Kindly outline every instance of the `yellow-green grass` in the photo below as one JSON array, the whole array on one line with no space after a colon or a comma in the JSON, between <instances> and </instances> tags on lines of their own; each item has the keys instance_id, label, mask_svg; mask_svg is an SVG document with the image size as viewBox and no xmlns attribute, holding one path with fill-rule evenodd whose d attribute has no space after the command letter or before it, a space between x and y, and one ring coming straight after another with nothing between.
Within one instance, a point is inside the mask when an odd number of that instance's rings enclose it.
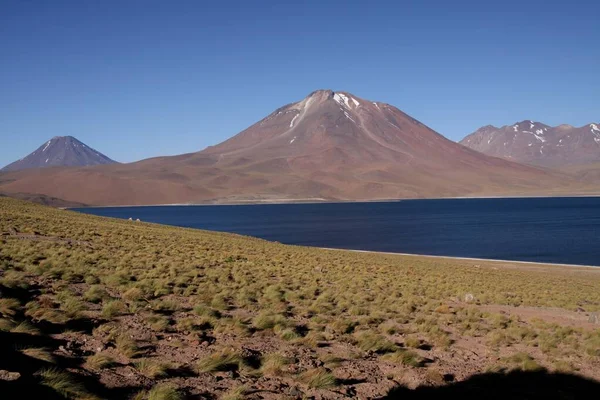
<instances>
[{"instance_id":1,"label":"yellow-green grass","mask_svg":"<svg viewBox=\"0 0 600 400\"><path fill-rule=\"evenodd\" d=\"M421 350L432 347L440 353L453 348L455 341L467 336L474 338L494 352L515 353L525 347L536 350L535 363L567 370L572 364L598 363L600 356L600 331L545 323L530 323L519 318L482 311L482 306L535 307L563 309L567 312L591 313L600 311L600 269L494 262L490 262L352 252L283 245L249 237L98 217L45 207L0 197L0 235L0 285L16 292L26 291L35 297L23 301L8 297L0 298L0 330L33 334L48 323L59 325L83 318L93 318L103 324L93 330L95 336L114 348L120 363L130 363L143 375L158 379L165 374L137 356L152 357L129 333L123 321L136 319L152 335L180 334L169 343L205 342L221 333L233 338L266 338L281 346L303 348L312 355L321 347L343 348L326 366L334 369L345 359L376 358L395 368L416 368L422 365ZM336 383L333 372L320 367L311 372L288 372L288 356L262 356L263 365L253 365L253 373L261 372L266 376L292 376L312 388L327 388ZM236 350L218 351L232 341L207 348L191 366L201 373L248 368L245 358ZM89 368L98 371L105 362L91 358ZM37 232L36 236L18 237L7 233L16 232ZM530 368L533 364L523 357L520 368ZM33 284L42 286L37 292L28 288Z\"/></svg>"}]
</instances>

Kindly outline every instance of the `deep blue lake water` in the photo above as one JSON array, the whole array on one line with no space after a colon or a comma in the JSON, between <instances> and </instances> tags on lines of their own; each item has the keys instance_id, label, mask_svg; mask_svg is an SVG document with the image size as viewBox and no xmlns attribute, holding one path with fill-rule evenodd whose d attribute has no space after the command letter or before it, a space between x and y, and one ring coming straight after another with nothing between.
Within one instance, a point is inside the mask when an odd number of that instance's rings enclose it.
<instances>
[{"instance_id":1,"label":"deep blue lake water","mask_svg":"<svg viewBox=\"0 0 600 400\"><path fill-rule=\"evenodd\" d=\"M291 244L350 249L448 256L590 265L600 266L600 198L532 198L510 199L491 199L411 200L393 202L248 205L222 206L166 206L75 209L81 212L110 217L141 219L142 221L210 230L232 232Z\"/></svg>"}]
</instances>

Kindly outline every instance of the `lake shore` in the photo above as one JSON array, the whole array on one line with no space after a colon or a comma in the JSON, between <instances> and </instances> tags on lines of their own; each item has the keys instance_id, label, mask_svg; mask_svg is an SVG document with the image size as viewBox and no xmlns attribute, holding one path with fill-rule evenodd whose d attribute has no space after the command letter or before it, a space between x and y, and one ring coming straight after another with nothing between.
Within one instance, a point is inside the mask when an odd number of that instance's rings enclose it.
<instances>
[{"instance_id":1,"label":"lake shore","mask_svg":"<svg viewBox=\"0 0 600 400\"><path fill-rule=\"evenodd\" d=\"M322 204L371 203L390 203L404 201L431 200L450 200L473 199L501 199L556 198L595 198L600 197L600 194L585 194L575 195L541 195L503 196L466 196L431 198L404 198L384 199L362 200L338 200L316 199L273 199L257 200L255 199L246 201L242 200L230 202L226 201L221 201L197 203L180 203L162 204L140 205L116 205L96 206L74 207L60 207L60 209L110 208L139 207L160 207L183 206L227 206L250 205L309 204Z\"/></svg>"}]
</instances>

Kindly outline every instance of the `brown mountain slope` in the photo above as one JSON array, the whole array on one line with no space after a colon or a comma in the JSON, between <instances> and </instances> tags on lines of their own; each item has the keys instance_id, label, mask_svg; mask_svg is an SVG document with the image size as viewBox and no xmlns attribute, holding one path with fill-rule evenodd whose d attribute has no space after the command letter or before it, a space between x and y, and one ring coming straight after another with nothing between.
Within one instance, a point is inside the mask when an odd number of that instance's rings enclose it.
<instances>
[{"instance_id":1,"label":"brown mountain slope","mask_svg":"<svg viewBox=\"0 0 600 400\"><path fill-rule=\"evenodd\" d=\"M524 121L499 128L488 125L465 137L460 143L470 148L492 156L500 157L519 162L556 168L561 168L571 165L580 165L600 162L600 124L591 123L582 127L575 127L568 125L562 125L555 127L551 127L542 123L531 121Z\"/></svg>"},{"instance_id":2,"label":"brown mountain slope","mask_svg":"<svg viewBox=\"0 0 600 400\"><path fill-rule=\"evenodd\" d=\"M495 195L548 194L572 192L581 190L564 175L487 156L450 141L394 107L383 103L371 102L348 93L319 90L300 101L283 107L225 142L196 153L149 159L134 163L80 168L57 168L0 174L0 191L40 193L72 201L98 205L187 203L194 202L321 199L336 200L366 200L399 198Z\"/></svg>"}]
</instances>

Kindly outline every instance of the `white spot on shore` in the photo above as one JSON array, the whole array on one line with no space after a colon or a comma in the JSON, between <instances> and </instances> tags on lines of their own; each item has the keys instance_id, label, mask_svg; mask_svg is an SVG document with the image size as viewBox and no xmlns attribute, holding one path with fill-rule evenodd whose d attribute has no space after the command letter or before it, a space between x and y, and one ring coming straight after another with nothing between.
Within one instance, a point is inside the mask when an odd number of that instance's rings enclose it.
<instances>
[{"instance_id":1,"label":"white spot on shore","mask_svg":"<svg viewBox=\"0 0 600 400\"><path fill-rule=\"evenodd\" d=\"M298 118L300 114L296 114L293 119L292 119L290 123L290 127L293 127L294 122L296 119L297 118Z\"/></svg>"}]
</instances>

